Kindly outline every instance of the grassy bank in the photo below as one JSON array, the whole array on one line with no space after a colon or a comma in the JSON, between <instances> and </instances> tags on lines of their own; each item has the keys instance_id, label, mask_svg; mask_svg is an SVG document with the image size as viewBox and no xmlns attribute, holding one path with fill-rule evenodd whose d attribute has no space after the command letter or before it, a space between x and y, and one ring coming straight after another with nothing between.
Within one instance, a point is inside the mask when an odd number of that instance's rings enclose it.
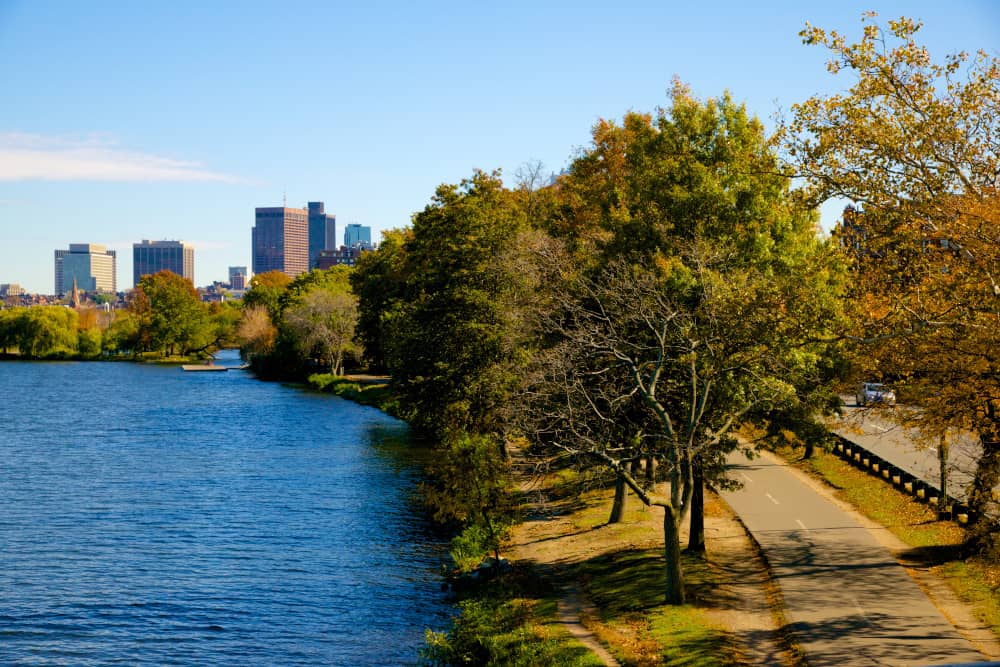
<instances>
[{"instance_id":1,"label":"grassy bank","mask_svg":"<svg viewBox=\"0 0 1000 667\"><path fill-rule=\"evenodd\" d=\"M335 376L331 374L313 374L308 377L308 385L317 390L334 394L357 403L377 408L391 415L402 418L398 401L385 379L366 376Z\"/></svg>"},{"instance_id":2,"label":"grassy bank","mask_svg":"<svg viewBox=\"0 0 1000 667\"><path fill-rule=\"evenodd\" d=\"M961 600L971 605L977 618L1000 637L1000 563L983 557L962 558L962 545L966 538L965 530L953 522L937 520L936 509L898 490L890 484L855 467L832 454L819 450L809 459L801 459L801 451L779 446L776 452L798 468L821 480L836 490L836 495L872 520L884 526L912 549L906 557L929 568L942 577Z\"/></svg>"},{"instance_id":3,"label":"grassy bank","mask_svg":"<svg viewBox=\"0 0 1000 667\"><path fill-rule=\"evenodd\" d=\"M455 651L454 641L465 648L449 655L474 656L471 647L491 646L488 660L478 662L484 655L475 656L474 664L522 664L577 665L602 663L566 630L567 612L559 613L559 605L577 597L579 606L568 611L623 665L731 665L750 664L742 658L738 639L712 616L723 572L712 559L685 554L684 564L689 605L675 606L664 605L664 560L662 550L661 515L632 500L623 523L607 525L613 490L607 485L584 479L568 470L557 474L533 479L524 498L529 499L527 520L516 528L507 552L513 563L513 574L476 593L474 601L462 603L462 613L448 637L436 636L437 647ZM480 609L493 607L502 600L519 614L499 613L495 622Z\"/></svg>"}]
</instances>

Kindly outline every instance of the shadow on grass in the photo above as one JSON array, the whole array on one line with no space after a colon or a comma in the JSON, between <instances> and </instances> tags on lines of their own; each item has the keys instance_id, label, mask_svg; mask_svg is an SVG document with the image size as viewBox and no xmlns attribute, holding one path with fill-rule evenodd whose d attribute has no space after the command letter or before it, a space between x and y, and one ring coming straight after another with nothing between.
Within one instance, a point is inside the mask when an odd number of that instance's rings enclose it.
<instances>
[{"instance_id":1,"label":"shadow on grass","mask_svg":"<svg viewBox=\"0 0 1000 667\"><path fill-rule=\"evenodd\" d=\"M963 560L967 555L965 551L965 546L961 544L948 544L944 545L934 545L914 547L900 553L900 557L908 566L932 567L959 560Z\"/></svg>"}]
</instances>

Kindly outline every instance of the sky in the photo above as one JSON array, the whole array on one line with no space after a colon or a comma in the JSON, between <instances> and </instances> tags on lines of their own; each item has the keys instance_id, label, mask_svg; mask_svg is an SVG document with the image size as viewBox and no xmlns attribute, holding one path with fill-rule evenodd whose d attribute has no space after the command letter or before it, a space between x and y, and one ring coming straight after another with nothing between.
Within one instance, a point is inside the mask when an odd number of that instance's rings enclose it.
<instances>
[{"instance_id":1,"label":"sky","mask_svg":"<svg viewBox=\"0 0 1000 667\"><path fill-rule=\"evenodd\" d=\"M74 243L98 243L118 251L118 290L132 288L131 244L144 240L182 240L195 246L195 285L227 280L229 266L249 266L254 207L322 201L337 218L338 237L348 222L372 226L374 241L382 230L403 227L429 203L438 184L459 182L477 170L501 169L509 183L521 165L540 160L551 173L566 167L579 150L587 147L594 122L663 106L675 75L703 99L728 92L766 122L809 96L843 91L851 80L827 74L823 49L803 45L798 34L806 22L858 37L864 10L876 10L884 21L904 15L924 20L921 38L938 62L948 53L981 49L1000 56L1000 3L993 0L826 2L587 2L298 2L172 0L168 2L0 0L0 283L17 283L32 293L53 293L53 252ZM823 208L823 224L830 227L843 203Z\"/></svg>"}]
</instances>

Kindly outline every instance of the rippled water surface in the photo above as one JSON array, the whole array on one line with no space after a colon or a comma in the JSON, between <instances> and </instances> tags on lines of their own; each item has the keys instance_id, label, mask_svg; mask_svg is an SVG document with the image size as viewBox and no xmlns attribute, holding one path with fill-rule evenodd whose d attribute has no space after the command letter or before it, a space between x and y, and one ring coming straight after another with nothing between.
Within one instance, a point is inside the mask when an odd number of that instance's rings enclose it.
<instances>
[{"instance_id":1,"label":"rippled water surface","mask_svg":"<svg viewBox=\"0 0 1000 667\"><path fill-rule=\"evenodd\" d=\"M256 380L246 372L184 373L177 368L121 363L0 363L0 391L5 409L0 424L0 665L388 665L413 663L427 627L442 628L448 613L435 575L444 553L409 500L420 471L404 425L377 411L335 398Z\"/></svg>"}]
</instances>

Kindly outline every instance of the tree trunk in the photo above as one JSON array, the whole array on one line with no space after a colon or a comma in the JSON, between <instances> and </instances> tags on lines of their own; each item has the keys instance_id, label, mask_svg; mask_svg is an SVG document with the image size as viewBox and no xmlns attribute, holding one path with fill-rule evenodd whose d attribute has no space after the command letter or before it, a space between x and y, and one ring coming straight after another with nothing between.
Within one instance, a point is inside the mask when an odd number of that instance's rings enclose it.
<instances>
[{"instance_id":1,"label":"tree trunk","mask_svg":"<svg viewBox=\"0 0 1000 667\"><path fill-rule=\"evenodd\" d=\"M704 478L703 471L700 461L696 459L693 463L692 470L692 493L690 509L690 525L688 551L699 554L705 553L704 502Z\"/></svg>"},{"instance_id":2,"label":"tree trunk","mask_svg":"<svg viewBox=\"0 0 1000 667\"><path fill-rule=\"evenodd\" d=\"M969 505L973 512L973 525L971 529L972 534L970 540L975 551L993 551L998 545L993 543L997 540L995 520L990 518L990 510L993 503L993 491L1000 481L1000 439L992 435L981 435L980 440L983 450L978 462L968 499Z\"/></svg>"},{"instance_id":3,"label":"tree trunk","mask_svg":"<svg viewBox=\"0 0 1000 667\"><path fill-rule=\"evenodd\" d=\"M647 456L645 463L645 480L648 488L652 488L655 481L656 466L656 462L653 456Z\"/></svg>"},{"instance_id":4,"label":"tree trunk","mask_svg":"<svg viewBox=\"0 0 1000 667\"><path fill-rule=\"evenodd\" d=\"M614 501L608 521L609 524L620 523L624 516L628 490L623 476L619 475L616 477Z\"/></svg>"},{"instance_id":5,"label":"tree trunk","mask_svg":"<svg viewBox=\"0 0 1000 667\"><path fill-rule=\"evenodd\" d=\"M665 588L665 603L672 605L681 605L685 603L685 597L681 556L679 528L676 519L676 511L672 506L664 504L664 548L666 577Z\"/></svg>"},{"instance_id":6,"label":"tree trunk","mask_svg":"<svg viewBox=\"0 0 1000 667\"><path fill-rule=\"evenodd\" d=\"M948 476L947 465L949 453L949 442L946 433L941 433L938 451L939 473L939 483L940 495L938 505L938 520L945 520L950 518L950 505L947 501L948 497L948 489L947 478Z\"/></svg>"}]
</instances>

